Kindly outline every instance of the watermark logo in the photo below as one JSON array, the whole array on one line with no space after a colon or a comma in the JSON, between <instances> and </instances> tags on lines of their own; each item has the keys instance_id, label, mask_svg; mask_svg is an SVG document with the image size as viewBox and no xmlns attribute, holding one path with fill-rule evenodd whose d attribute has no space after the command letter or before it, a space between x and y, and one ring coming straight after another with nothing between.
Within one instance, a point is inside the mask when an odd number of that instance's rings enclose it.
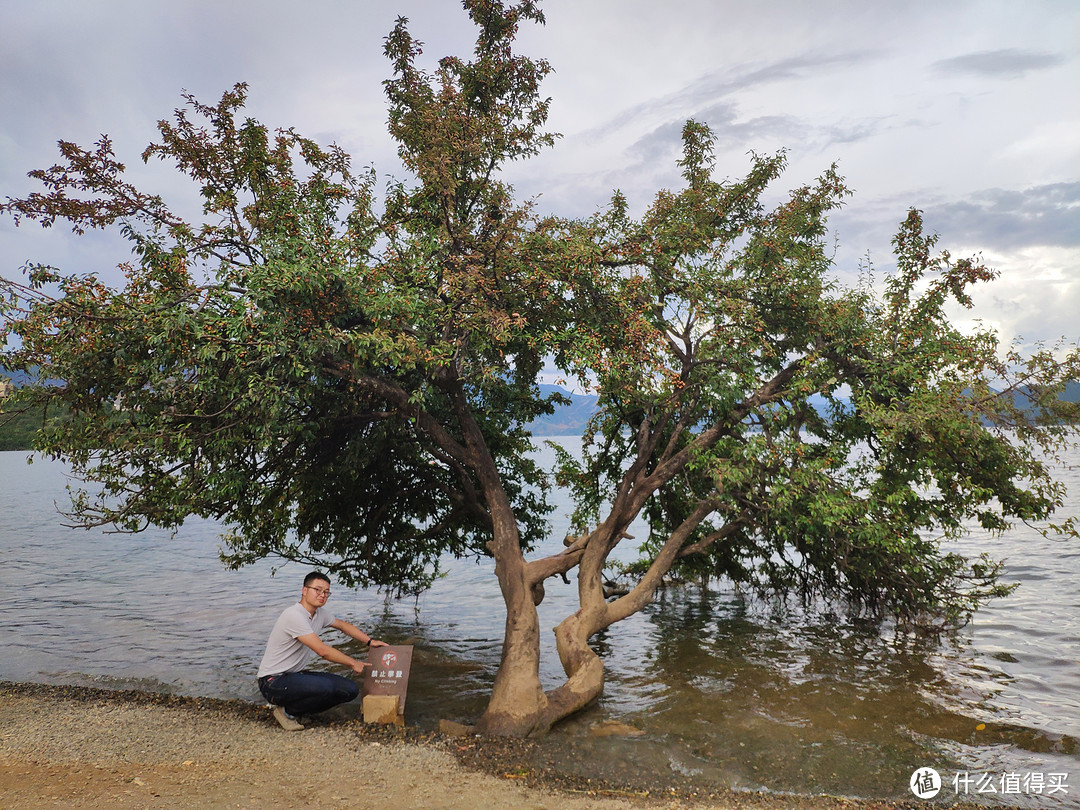
<instances>
[{"instance_id":1,"label":"watermark logo","mask_svg":"<svg viewBox=\"0 0 1080 810\"><path fill-rule=\"evenodd\" d=\"M912 773L909 784L912 792L918 799L929 799L935 797L941 789L942 781L938 772L932 768L924 767L918 769Z\"/></svg>"},{"instance_id":2,"label":"watermark logo","mask_svg":"<svg viewBox=\"0 0 1080 810\"><path fill-rule=\"evenodd\" d=\"M1002 796L1015 795L1037 796L1041 795L1052 796L1058 794L1066 797L1069 793L1069 774L1065 772L1008 772L997 774L978 772L958 771L952 776L951 785L954 795L959 796L997 794ZM931 799L938 795L944 786L942 777L934 768L920 767L912 773L909 782L911 792L919 799Z\"/></svg>"}]
</instances>

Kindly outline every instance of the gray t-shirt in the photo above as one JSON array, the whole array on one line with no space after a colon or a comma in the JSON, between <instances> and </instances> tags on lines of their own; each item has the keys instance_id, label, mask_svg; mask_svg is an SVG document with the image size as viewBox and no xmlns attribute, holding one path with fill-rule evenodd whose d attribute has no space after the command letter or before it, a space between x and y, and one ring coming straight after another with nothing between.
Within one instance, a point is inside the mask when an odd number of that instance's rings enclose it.
<instances>
[{"instance_id":1,"label":"gray t-shirt","mask_svg":"<svg viewBox=\"0 0 1080 810\"><path fill-rule=\"evenodd\" d=\"M320 632L335 620L335 616L322 608L317 608L314 616L310 615L302 603L298 602L283 611L271 631L257 677L300 671L314 653L309 647L296 640L299 636Z\"/></svg>"}]
</instances>

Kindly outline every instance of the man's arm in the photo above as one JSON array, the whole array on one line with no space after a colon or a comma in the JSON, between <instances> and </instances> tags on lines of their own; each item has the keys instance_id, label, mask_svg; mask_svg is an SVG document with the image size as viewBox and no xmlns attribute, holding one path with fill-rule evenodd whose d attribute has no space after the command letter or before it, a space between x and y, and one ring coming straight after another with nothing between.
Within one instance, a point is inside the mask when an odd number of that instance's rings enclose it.
<instances>
[{"instance_id":1,"label":"man's arm","mask_svg":"<svg viewBox=\"0 0 1080 810\"><path fill-rule=\"evenodd\" d=\"M299 636L296 640L308 647L321 657L329 661L349 667L355 674L362 675L365 667L370 665L366 662L358 661L341 651L323 642L315 632Z\"/></svg>"},{"instance_id":2,"label":"man's arm","mask_svg":"<svg viewBox=\"0 0 1080 810\"><path fill-rule=\"evenodd\" d=\"M376 640L352 624L336 617L335 619L329 626L341 631L355 640L362 643L366 643L373 647L384 646L388 645L384 642Z\"/></svg>"}]
</instances>

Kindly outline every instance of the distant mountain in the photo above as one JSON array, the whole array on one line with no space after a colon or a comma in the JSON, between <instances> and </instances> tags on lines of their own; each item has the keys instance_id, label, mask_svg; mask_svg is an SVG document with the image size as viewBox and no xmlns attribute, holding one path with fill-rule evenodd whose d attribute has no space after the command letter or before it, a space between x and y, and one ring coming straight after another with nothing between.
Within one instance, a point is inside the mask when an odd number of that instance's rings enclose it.
<instances>
[{"instance_id":1,"label":"distant mountain","mask_svg":"<svg viewBox=\"0 0 1080 810\"><path fill-rule=\"evenodd\" d=\"M598 400L596 395L572 394L556 386L541 384L540 389L544 396L559 392L572 399L571 405L558 405L551 416L541 417L530 423L529 428L535 436L581 435L588 421L596 413ZM1069 402L1080 402L1080 382L1069 382L1060 398ZM811 405L820 412L826 412L827 400L818 394L810 398ZM841 398L839 402L842 408L850 407L849 400ZM1017 393L1017 404L1023 408L1023 395Z\"/></svg>"},{"instance_id":2,"label":"distant mountain","mask_svg":"<svg viewBox=\"0 0 1080 810\"><path fill-rule=\"evenodd\" d=\"M541 384L539 387L542 394L547 396L557 392L572 399L570 405L556 405L553 415L540 417L527 426L534 436L548 436L581 435L588 421L596 411L598 399L596 395L572 394L557 386Z\"/></svg>"},{"instance_id":3,"label":"distant mountain","mask_svg":"<svg viewBox=\"0 0 1080 810\"><path fill-rule=\"evenodd\" d=\"M0 380L7 379L17 388L27 384L32 381L31 376L25 372L20 370L9 370L0 366Z\"/></svg>"},{"instance_id":4,"label":"distant mountain","mask_svg":"<svg viewBox=\"0 0 1080 810\"><path fill-rule=\"evenodd\" d=\"M1021 387L1012 394L1012 399L1014 406L1030 414L1035 412L1027 387ZM1076 403L1080 402L1080 382L1073 381L1066 384L1065 390L1059 396L1059 400L1072 403Z\"/></svg>"},{"instance_id":5,"label":"distant mountain","mask_svg":"<svg viewBox=\"0 0 1080 810\"><path fill-rule=\"evenodd\" d=\"M558 386L542 384L539 387L542 394L546 396L558 392L571 399L570 405L557 405L553 414L535 419L528 427L534 435L545 436L579 435L584 429L588 421L597 411L598 396L589 394L572 394ZM0 366L0 380L9 379L16 388L31 382L31 376L22 371L10 371ZM1063 400L1070 402L1080 402L1080 382L1070 382L1061 396ZM812 406L822 412L825 407L825 399L819 396L815 396L810 399ZM841 400L842 407L848 407L848 401Z\"/></svg>"}]
</instances>

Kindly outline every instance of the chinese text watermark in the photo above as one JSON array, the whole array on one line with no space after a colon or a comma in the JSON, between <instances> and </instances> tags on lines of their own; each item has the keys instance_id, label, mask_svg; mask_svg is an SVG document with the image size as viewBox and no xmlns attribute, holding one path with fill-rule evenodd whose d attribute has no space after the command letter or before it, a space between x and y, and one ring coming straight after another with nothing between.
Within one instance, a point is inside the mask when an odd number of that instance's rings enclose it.
<instances>
[{"instance_id":1,"label":"chinese text watermark","mask_svg":"<svg viewBox=\"0 0 1080 810\"><path fill-rule=\"evenodd\" d=\"M948 784L957 796L985 795L1024 795L1063 796L1069 793L1069 774L1064 772L1011 772L1000 773L957 771L949 782L945 782L937 771L928 767L920 767L912 773L909 783L911 791L918 799L932 799Z\"/></svg>"}]
</instances>

